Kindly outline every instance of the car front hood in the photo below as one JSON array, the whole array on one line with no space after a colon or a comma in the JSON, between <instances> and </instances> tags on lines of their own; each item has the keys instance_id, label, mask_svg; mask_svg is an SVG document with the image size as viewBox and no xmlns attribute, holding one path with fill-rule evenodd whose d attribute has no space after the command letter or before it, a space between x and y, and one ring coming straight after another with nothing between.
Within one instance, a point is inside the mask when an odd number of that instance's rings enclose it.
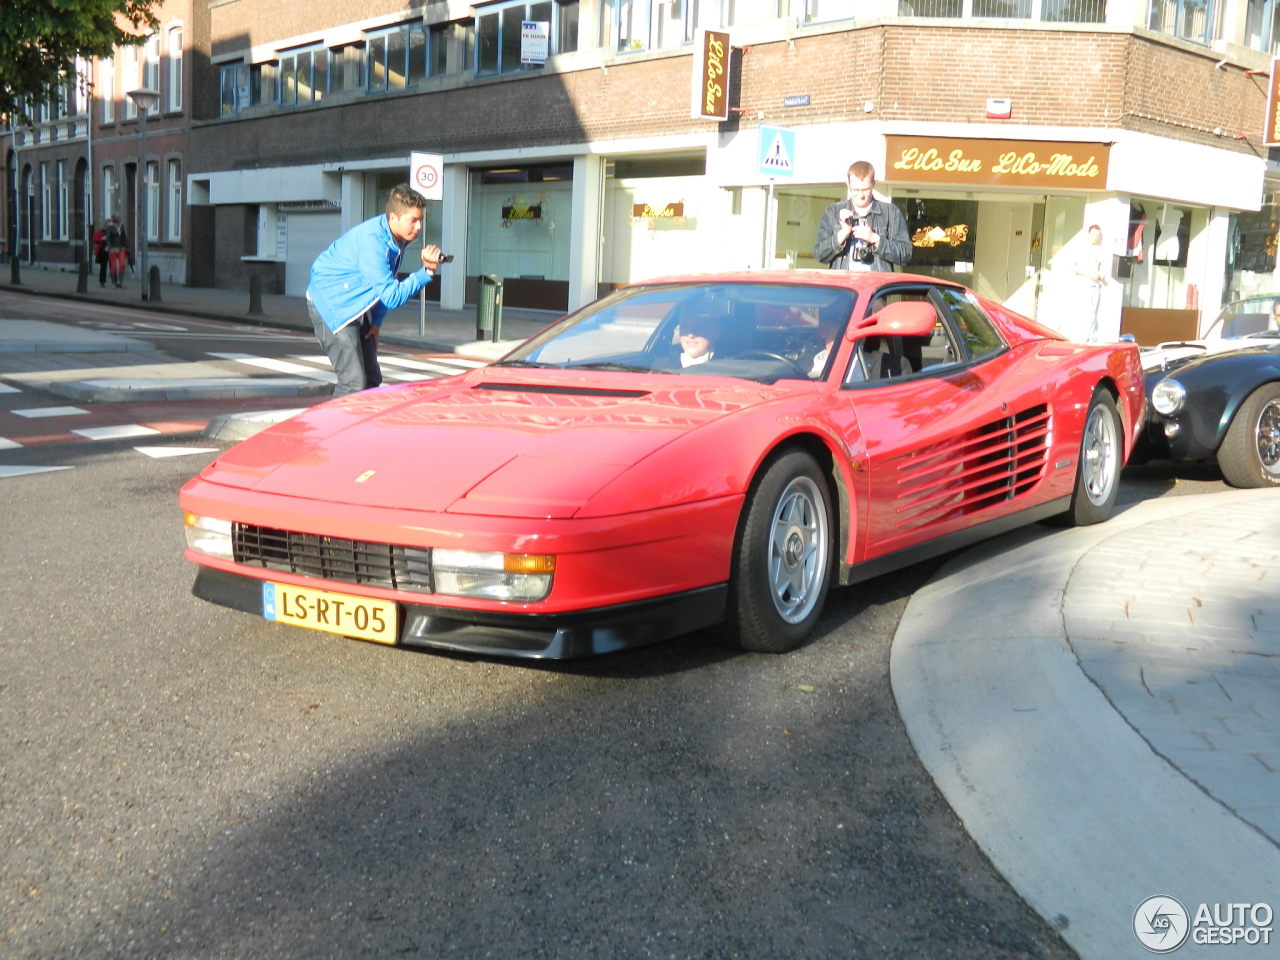
<instances>
[{"instance_id":1,"label":"car front hood","mask_svg":"<svg viewBox=\"0 0 1280 960\"><path fill-rule=\"evenodd\" d=\"M597 492L651 453L708 424L778 396L786 389L724 378L592 374L547 376L544 372L488 368L444 381L363 392L320 405L266 431L228 451L201 474L209 482L304 499L348 504L361 502L404 509L499 516L570 517Z\"/></svg>"}]
</instances>

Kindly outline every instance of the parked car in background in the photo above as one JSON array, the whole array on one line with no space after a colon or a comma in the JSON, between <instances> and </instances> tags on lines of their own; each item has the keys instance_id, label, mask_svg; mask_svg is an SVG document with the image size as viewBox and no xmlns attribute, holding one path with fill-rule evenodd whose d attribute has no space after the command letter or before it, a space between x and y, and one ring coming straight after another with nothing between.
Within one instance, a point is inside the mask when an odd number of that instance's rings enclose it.
<instances>
[{"instance_id":1,"label":"parked car in background","mask_svg":"<svg viewBox=\"0 0 1280 960\"><path fill-rule=\"evenodd\" d=\"M198 597L273 620L387 643L514 657L573 657L602 653L706 629L744 650L782 652L805 642L819 618L828 591L1053 515L1081 525L1108 518L1144 409L1139 351L1132 343L1076 344L953 283L920 276L823 270L671 277L624 287L553 324L492 365L442 380L370 390L323 403L227 451L184 487L180 495Z\"/></svg>"},{"instance_id":2,"label":"parked car in background","mask_svg":"<svg viewBox=\"0 0 1280 960\"><path fill-rule=\"evenodd\" d=\"M1280 486L1280 333L1270 305L1280 297L1257 297L1228 304L1202 340L1167 343L1142 352L1148 402L1145 428L1134 456L1136 460L1215 461L1227 483L1241 488Z\"/></svg>"}]
</instances>

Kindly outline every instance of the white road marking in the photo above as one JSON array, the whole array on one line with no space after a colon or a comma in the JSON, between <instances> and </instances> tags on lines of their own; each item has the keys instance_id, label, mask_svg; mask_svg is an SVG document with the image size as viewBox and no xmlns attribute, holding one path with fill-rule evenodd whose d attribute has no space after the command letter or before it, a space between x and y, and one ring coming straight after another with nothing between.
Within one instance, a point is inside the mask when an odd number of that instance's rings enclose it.
<instances>
[{"instance_id":1,"label":"white road marking","mask_svg":"<svg viewBox=\"0 0 1280 960\"><path fill-rule=\"evenodd\" d=\"M216 452L219 448L185 447L176 446L172 447L138 446L133 450L152 458L165 458L208 453Z\"/></svg>"},{"instance_id":2,"label":"white road marking","mask_svg":"<svg viewBox=\"0 0 1280 960\"><path fill-rule=\"evenodd\" d=\"M0 449L9 449L20 448L23 444L7 439L9 438L0 437Z\"/></svg>"},{"instance_id":3,"label":"white road marking","mask_svg":"<svg viewBox=\"0 0 1280 960\"><path fill-rule=\"evenodd\" d=\"M280 359L259 357L247 354L211 352L206 355L221 359L235 361L246 365L302 377L329 382L335 382L336 376L330 371L320 371L303 365Z\"/></svg>"},{"instance_id":4,"label":"white road marking","mask_svg":"<svg viewBox=\"0 0 1280 960\"><path fill-rule=\"evenodd\" d=\"M15 409L10 412L25 418L41 418L83 415L87 415L88 411L77 407L67 406L57 407Z\"/></svg>"},{"instance_id":5,"label":"white road marking","mask_svg":"<svg viewBox=\"0 0 1280 960\"><path fill-rule=\"evenodd\" d=\"M157 435L161 431L148 427L134 424L98 427L72 430L71 432L91 440L117 439Z\"/></svg>"},{"instance_id":6,"label":"white road marking","mask_svg":"<svg viewBox=\"0 0 1280 960\"><path fill-rule=\"evenodd\" d=\"M3 479L34 474L64 470L73 469L73 466L0 466L0 479Z\"/></svg>"},{"instance_id":7,"label":"white road marking","mask_svg":"<svg viewBox=\"0 0 1280 960\"><path fill-rule=\"evenodd\" d=\"M0 382L0 393L17 393L21 392L19 388Z\"/></svg>"}]
</instances>

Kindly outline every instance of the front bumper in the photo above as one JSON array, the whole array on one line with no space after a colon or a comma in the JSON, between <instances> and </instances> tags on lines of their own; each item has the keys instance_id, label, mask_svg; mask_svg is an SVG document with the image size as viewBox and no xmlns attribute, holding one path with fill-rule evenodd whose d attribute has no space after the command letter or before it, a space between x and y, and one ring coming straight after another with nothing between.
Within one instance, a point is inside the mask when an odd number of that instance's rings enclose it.
<instances>
[{"instance_id":1,"label":"front bumper","mask_svg":"<svg viewBox=\"0 0 1280 960\"><path fill-rule=\"evenodd\" d=\"M402 602L398 645L522 659L577 659L643 646L716 625L724 619L728 585L721 584L654 599L570 613L524 614L468 610ZM197 598L241 611L262 616L262 580L208 567L200 567L192 591Z\"/></svg>"}]
</instances>

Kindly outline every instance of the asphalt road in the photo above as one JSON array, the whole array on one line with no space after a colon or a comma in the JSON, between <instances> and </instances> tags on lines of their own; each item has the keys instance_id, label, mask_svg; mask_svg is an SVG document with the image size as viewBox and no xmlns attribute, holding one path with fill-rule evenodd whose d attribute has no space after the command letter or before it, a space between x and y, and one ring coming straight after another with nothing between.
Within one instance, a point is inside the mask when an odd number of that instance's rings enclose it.
<instances>
[{"instance_id":1,"label":"asphalt road","mask_svg":"<svg viewBox=\"0 0 1280 960\"><path fill-rule=\"evenodd\" d=\"M973 844L919 765L897 716L888 678L889 644L905 602L936 567L926 564L833 594L815 641L786 657L733 654L697 636L592 662L540 666L396 650L273 624L193 600L176 502L177 489L211 454L150 459L122 441L28 447L21 459L75 468L2 480L0 575L0 956L7 958L115 957L806 958L1068 958L1074 955L1001 879ZM1144 467L1125 478L1124 500L1221 488L1211 471Z\"/></svg>"}]
</instances>

